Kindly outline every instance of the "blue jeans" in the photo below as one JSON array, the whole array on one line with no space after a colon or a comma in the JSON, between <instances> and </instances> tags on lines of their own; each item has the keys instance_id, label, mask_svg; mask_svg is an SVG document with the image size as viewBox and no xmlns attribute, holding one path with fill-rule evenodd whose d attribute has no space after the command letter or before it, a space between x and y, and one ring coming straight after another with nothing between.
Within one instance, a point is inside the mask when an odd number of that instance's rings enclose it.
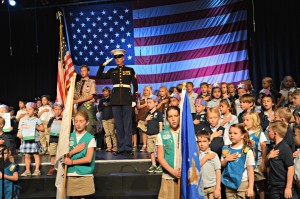
<instances>
[{"instance_id":1,"label":"blue jeans","mask_svg":"<svg viewBox=\"0 0 300 199\"><path fill-rule=\"evenodd\" d=\"M131 151L132 149L132 110L131 106L112 106L112 109L115 123L116 133L118 141L118 151Z\"/></svg>"}]
</instances>

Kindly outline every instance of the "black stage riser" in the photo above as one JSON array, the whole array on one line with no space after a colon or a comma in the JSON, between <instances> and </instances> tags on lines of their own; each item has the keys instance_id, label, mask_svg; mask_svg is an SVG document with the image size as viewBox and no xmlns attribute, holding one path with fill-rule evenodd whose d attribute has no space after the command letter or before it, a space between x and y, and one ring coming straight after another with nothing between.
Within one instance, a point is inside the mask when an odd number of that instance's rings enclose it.
<instances>
[{"instance_id":1,"label":"black stage riser","mask_svg":"<svg viewBox=\"0 0 300 199\"><path fill-rule=\"evenodd\" d=\"M95 184L96 192L93 198L105 198L118 199L124 198L128 199L141 198L148 199L157 198L159 190L161 179L161 174L148 174L144 173L137 172L139 173L122 173L100 174L95 175ZM44 199L49 198L55 198L56 191L55 182L55 177L51 176L40 176L38 177L22 177L20 181L22 189L21 193L20 198L27 199L32 198L30 199L40 198Z\"/></svg>"},{"instance_id":2,"label":"black stage riser","mask_svg":"<svg viewBox=\"0 0 300 199\"><path fill-rule=\"evenodd\" d=\"M122 161L123 160L117 161L106 161L102 160L100 161L96 161L94 174L102 173L106 173L123 172L145 172L151 165L151 161L149 160L144 160L138 161L134 160ZM42 175L46 175L52 164L48 163L43 163L40 167L41 173ZM25 171L25 165L26 164L22 163L18 166L20 166L20 173L24 173L22 172ZM31 172L34 172L35 166L34 162L31 165Z\"/></svg>"}]
</instances>

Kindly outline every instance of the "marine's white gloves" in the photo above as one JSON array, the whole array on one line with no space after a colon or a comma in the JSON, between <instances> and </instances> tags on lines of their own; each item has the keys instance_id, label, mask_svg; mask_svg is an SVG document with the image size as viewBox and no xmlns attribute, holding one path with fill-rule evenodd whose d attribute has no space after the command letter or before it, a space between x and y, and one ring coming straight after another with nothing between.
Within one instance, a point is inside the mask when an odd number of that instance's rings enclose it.
<instances>
[{"instance_id":1,"label":"marine's white gloves","mask_svg":"<svg viewBox=\"0 0 300 199\"><path fill-rule=\"evenodd\" d=\"M113 59L114 58L111 58L109 59L102 64L102 66L105 66L110 63Z\"/></svg>"}]
</instances>

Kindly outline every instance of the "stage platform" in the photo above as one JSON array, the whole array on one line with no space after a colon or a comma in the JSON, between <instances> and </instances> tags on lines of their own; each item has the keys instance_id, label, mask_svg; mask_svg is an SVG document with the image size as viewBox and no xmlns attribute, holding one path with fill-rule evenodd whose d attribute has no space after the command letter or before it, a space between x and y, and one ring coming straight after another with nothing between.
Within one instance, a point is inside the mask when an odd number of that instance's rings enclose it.
<instances>
[{"instance_id":1,"label":"stage platform","mask_svg":"<svg viewBox=\"0 0 300 199\"><path fill-rule=\"evenodd\" d=\"M97 150L96 155L96 162L94 174L95 178L95 184L96 192L93 198L116 199L137 199L141 198L146 199L152 199L157 198L161 179L161 174L151 173L152 174L147 173L147 170L151 164L150 155L146 152L134 152L133 156L126 155L118 156L114 156L112 152L105 152L105 150ZM56 197L55 176L46 176L51 164L49 155L41 155L41 176L35 177L32 176L28 177L21 177L19 178L22 189L21 191L20 198L33 199L41 198L42 199L52 199ZM20 165L20 175L25 169L24 156L17 156L15 161ZM31 170L33 173L35 166L33 156Z\"/></svg>"}]
</instances>

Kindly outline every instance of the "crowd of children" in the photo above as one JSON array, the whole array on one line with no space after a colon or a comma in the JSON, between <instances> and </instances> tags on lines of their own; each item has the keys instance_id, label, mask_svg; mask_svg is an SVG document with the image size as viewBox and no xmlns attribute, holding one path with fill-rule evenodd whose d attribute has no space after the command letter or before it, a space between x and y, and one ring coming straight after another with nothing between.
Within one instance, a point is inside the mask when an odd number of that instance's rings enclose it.
<instances>
[{"instance_id":1,"label":"crowd of children","mask_svg":"<svg viewBox=\"0 0 300 199\"><path fill-rule=\"evenodd\" d=\"M257 95L249 80L240 82L236 88L235 84L217 83L210 85L204 82L200 86L201 93L196 98L193 103L195 112L193 117L198 146L205 198L220 198L220 196L227 198L253 198L257 196L262 199L268 194L268 198L300 198L300 134L300 90L290 76L285 76L279 92L272 86L272 80L269 76L262 80L262 89ZM170 175L173 180L181 177L175 170L174 161L169 161L170 150L175 153L174 149L168 147L164 142L165 130L158 134L157 146L164 145L163 150L158 148L158 159L167 175L163 177L159 198L170 198L165 196L168 192L175 190L176 183L166 182ZM167 129L170 135L174 136L174 129ZM172 198L176 198L176 194L169 194ZM172 93L169 101L177 94ZM170 102L170 106L177 105ZM192 92L187 93L192 97Z\"/></svg>"},{"instance_id":2,"label":"crowd of children","mask_svg":"<svg viewBox=\"0 0 300 199\"><path fill-rule=\"evenodd\" d=\"M271 77L267 77L262 80L262 90L256 93L251 84L250 80L243 81L238 84L222 82L210 84L202 82L200 86L200 94L195 93L193 82L186 83L186 89L189 99L199 151L200 163L203 176L203 187L206 198L235 197L244 198L258 195L261 199L265 198L266 191L271 198L300 198L300 92L291 76L286 76L283 80L279 93L273 86ZM147 151L150 155L152 164L146 172L163 172L163 178L159 198L177 198L169 192L176 191L176 179L181 177L180 171L176 170L176 140L180 134L179 119L182 84L169 89L165 86L161 86L158 91L152 91L152 86L145 86L139 100L132 105L133 116L132 121L133 127L132 137L133 151L137 151L138 136L141 146L140 151ZM26 170L20 176L41 175L39 168L41 154L51 154L51 167L47 175L55 174L54 165L60 125L62 119L63 105L59 103L51 103L49 96L45 95L33 102L19 101L19 109L15 117L11 116L9 128L5 128L5 115L11 111L7 105L0 105L0 145L5 144L9 153L8 159L12 162L15 154L25 154ZM95 106L99 116L102 129L98 126L98 131L104 132L105 152L118 151L114 120L110 103L110 87L105 87L102 91L102 97ZM74 153L65 160L67 164L76 170L79 166L73 166L93 159L94 148L99 147L97 134L95 139L87 136L89 146L78 145ZM79 123L88 119L85 115L79 112L77 116L77 134L73 135L75 139L85 132ZM30 168L31 154L36 162L35 170L31 172ZM75 161L80 154L85 157ZM91 172L81 176L90 176Z\"/></svg>"}]
</instances>

